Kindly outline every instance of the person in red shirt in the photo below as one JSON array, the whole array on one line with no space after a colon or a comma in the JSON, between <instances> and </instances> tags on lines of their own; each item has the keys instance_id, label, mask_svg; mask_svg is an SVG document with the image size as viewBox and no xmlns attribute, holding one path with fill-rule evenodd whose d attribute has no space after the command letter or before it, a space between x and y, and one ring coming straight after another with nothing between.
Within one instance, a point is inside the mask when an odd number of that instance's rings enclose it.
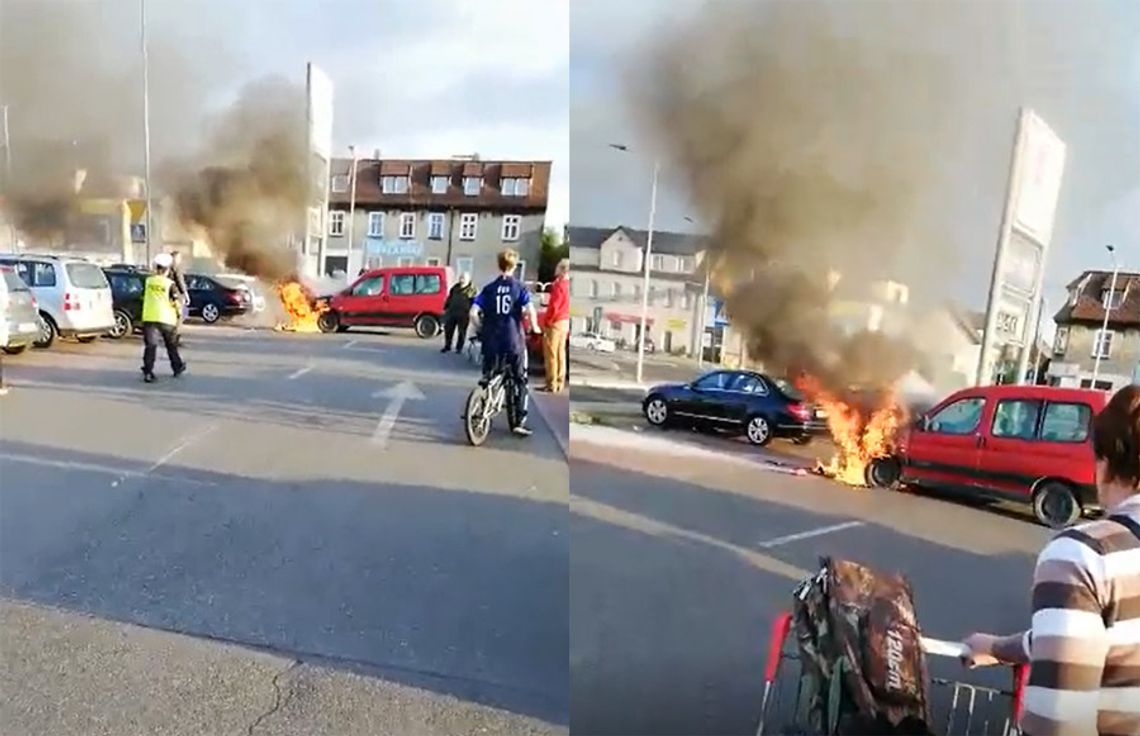
<instances>
[{"instance_id":1,"label":"person in red shirt","mask_svg":"<svg viewBox=\"0 0 1140 736\"><path fill-rule=\"evenodd\" d=\"M562 259L557 266L555 278L549 289L549 300L545 311L543 330L543 346L546 382L544 390L556 393L561 392L565 387L567 360L566 342L569 331L570 319L569 278L569 259Z\"/></svg>"}]
</instances>

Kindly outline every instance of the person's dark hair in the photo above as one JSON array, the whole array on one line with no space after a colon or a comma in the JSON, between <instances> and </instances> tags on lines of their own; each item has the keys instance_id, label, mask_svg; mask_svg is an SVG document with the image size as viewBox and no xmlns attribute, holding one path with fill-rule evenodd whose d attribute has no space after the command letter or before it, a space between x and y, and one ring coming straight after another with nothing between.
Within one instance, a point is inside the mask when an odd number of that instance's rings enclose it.
<instances>
[{"instance_id":1,"label":"person's dark hair","mask_svg":"<svg viewBox=\"0 0 1140 736\"><path fill-rule=\"evenodd\" d=\"M1118 391L1093 421L1093 447L1096 458L1107 462L1105 481L1118 483L1131 488L1140 489L1140 386L1132 385Z\"/></svg>"}]
</instances>

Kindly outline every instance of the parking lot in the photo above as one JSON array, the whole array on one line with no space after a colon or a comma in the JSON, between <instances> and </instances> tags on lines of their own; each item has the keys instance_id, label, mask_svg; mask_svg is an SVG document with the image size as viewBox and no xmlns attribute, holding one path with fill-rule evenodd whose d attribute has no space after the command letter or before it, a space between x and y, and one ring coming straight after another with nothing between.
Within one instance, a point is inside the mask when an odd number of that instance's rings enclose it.
<instances>
[{"instance_id":1,"label":"parking lot","mask_svg":"<svg viewBox=\"0 0 1140 736\"><path fill-rule=\"evenodd\" d=\"M216 326L188 326L184 351L189 374L173 380L160 350L157 384L141 383L139 339L69 344L5 359L5 376L11 385L0 424L0 572L5 620L5 658L0 718L17 732L92 733L90 722L101 719L109 734L138 713L171 710L161 732L213 732L212 712L233 709L236 724L258 723L265 733L351 732L375 733L372 727L348 728L329 709L383 715L386 724L435 722L443 731L562 732L568 721L566 647L569 625L567 465L559 440L536 411L529 440L498 429L481 449L465 445L460 414L477 374L473 366L402 330L387 334L296 335ZM129 639L153 648L136 680L108 703L94 683L58 708L58 694L43 689L52 671L99 673L118 657L113 645L103 660L94 642L105 630L67 648L55 659L36 660L45 632L83 638L82 626L126 623L194 637L222 660L241 663L221 696L216 690L223 664L179 669L186 641ZM324 688L314 682L352 675L401 689ZM180 697L186 676L213 682L215 699ZM251 662L250 647L271 660ZM353 693L361 700L352 709L343 701ZM290 729L273 727L278 719L290 719Z\"/></svg>"},{"instance_id":2,"label":"parking lot","mask_svg":"<svg viewBox=\"0 0 1140 736\"><path fill-rule=\"evenodd\" d=\"M795 475L766 462L780 456L727 442L682 432L630 431L607 427L574 425L571 435L571 580L571 702L575 730L585 733L724 734L754 733L760 703L768 629L777 614L790 606L793 585L817 568L820 555L834 555L905 573L913 582L921 625L929 636L954 640L976 630L1010 632L1028 624L1030 579L1035 556L1050 534L1017 508L988 509L937 497L849 488L815 476ZM939 661L932 665L933 675L971 679L957 664ZM980 682L1003 685L1002 672L974 673Z\"/></svg>"}]
</instances>

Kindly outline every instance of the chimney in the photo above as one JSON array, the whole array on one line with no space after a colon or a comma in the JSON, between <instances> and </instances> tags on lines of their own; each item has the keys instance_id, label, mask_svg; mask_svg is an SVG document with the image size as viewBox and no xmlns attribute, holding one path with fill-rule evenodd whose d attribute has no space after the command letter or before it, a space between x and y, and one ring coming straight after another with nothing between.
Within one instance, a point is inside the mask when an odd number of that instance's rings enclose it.
<instances>
[{"instance_id":1,"label":"chimney","mask_svg":"<svg viewBox=\"0 0 1140 736\"><path fill-rule=\"evenodd\" d=\"M381 156L381 149L377 148L374 151L373 158L376 160L380 160Z\"/></svg>"}]
</instances>

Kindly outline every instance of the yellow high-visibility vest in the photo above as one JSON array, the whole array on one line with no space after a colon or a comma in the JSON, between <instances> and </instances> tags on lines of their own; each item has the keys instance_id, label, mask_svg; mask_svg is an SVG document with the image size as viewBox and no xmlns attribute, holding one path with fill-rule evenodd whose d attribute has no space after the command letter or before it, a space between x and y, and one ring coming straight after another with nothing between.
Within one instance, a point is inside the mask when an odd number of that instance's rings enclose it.
<instances>
[{"instance_id":1,"label":"yellow high-visibility vest","mask_svg":"<svg viewBox=\"0 0 1140 736\"><path fill-rule=\"evenodd\" d=\"M165 276L157 275L151 275L146 279L143 298L142 321L172 325L176 325L178 320L178 310L170 296L170 290L173 285L173 281Z\"/></svg>"}]
</instances>

